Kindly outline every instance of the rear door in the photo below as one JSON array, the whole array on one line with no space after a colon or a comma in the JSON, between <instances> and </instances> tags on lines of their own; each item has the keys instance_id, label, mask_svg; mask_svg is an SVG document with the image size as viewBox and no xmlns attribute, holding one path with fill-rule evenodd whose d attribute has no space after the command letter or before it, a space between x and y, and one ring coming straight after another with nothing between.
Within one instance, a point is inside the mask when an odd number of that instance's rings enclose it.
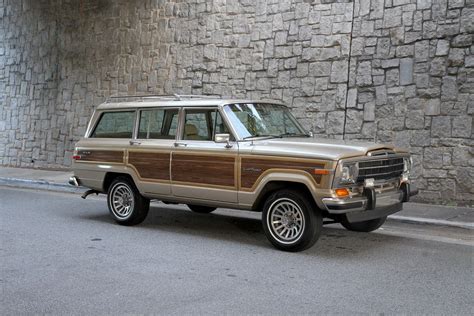
<instances>
[{"instance_id":1,"label":"rear door","mask_svg":"<svg viewBox=\"0 0 474 316\"><path fill-rule=\"evenodd\" d=\"M237 142L231 140L230 145L214 142L215 134L230 133L217 107L205 107L201 108L184 108L182 112L180 134L172 152L171 163L172 192L174 196L200 200L228 202L237 203L237 170L238 148Z\"/></svg>"},{"instance_id":2,"label":"rear door","mask_svg":"<svg viewBox=\"0 0 474 316\"><path fill-rule=\"evenodd\" d=\"M168 195L171 193L170 162L172 149L176 140L178 125L179 108L158 107L154 108L140 109L138 112L136 128L136 135L134 139L130 141L131 145L128 152L127 166L133 169L138 177L140 189L149 195Z\"/></svg>"}]
</instances>

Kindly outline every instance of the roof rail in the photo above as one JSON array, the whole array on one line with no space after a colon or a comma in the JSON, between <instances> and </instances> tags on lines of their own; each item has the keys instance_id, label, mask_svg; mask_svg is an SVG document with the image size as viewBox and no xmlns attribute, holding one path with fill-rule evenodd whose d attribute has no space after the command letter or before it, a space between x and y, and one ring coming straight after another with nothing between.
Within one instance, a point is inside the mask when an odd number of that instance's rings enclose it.
<instances>
[{"instance_id":1,"label":"roof rail","mask_svg":"<svg viewBox=\"0 0 474 316\"><path fill-rule=\"evenodd\" d=\"M188 99L196 98L201 99L210 99L221 98L221 96L215 95L191 95L193 94L186 95L182 95L174 94L177 100Z\"/></svg>"},{"instance_id":2,"label":"roof rail","mask_svg":"<svg viewBox=\"0 0 474 316\"><path fill-rule=\"evenodd\" d=\"M180 95L176 94L172 95L155 95L151 94L149 95L135 95L115 96L111 96L107 98L106 103L109 103L113 101L111 100L124 99L139 99L137 100L141 101L144 99L156 99L171 100L175 100L179 101L185 99L190 99L194 98L199 99L210 99L221 98L221 96L215 95Z\"/></svg>"}]
</instances>

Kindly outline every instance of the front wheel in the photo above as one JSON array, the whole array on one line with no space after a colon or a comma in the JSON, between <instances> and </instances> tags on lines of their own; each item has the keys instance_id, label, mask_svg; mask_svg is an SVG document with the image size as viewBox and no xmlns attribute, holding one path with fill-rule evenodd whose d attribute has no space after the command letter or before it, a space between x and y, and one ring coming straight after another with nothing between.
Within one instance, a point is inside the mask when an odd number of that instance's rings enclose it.
<instances>
[{"instance_id":1,"label":"front wheel","mask_svg":"<svg viewBox=\"0 0 474 316\"><path fill-rule=\"evenodd\" d=\"M304 250L311 247L318 239L320 235L322 227L322 217L320 213L314 205L305 195L298 191L290 190L280 190L270 195L265 202L262 217L262 221L265 234L271 243L277 248L281 250L295 252Z\"/></svg>"},{"instance_id":2,"label":"front wheel","mask_svg":"<svg viewBox=\"0 0 474 316\"><path fill-rule=\"evenodd\" d=\"M361 232L371 232L381 227L385 222L387 217L386 216L384 217L378 218L371 220L359 222L352 223L348 222L345 218L341 220L341 225L347 229L347 230Z\"/></svg>"},{"instance_id":3,"label":"front wheel","mask_svg":"<svg viewBox=\"0 0 474 316\"><path fill-rule=\"evenodd\" d=\"M141 195L131 180L124 177L117 177L112 183L109 188L107 196L107 201L109 210L116 222L122 225L130 226L138 224L144 221L148 213L150 201Z\"/></svg>"}]
</instances>

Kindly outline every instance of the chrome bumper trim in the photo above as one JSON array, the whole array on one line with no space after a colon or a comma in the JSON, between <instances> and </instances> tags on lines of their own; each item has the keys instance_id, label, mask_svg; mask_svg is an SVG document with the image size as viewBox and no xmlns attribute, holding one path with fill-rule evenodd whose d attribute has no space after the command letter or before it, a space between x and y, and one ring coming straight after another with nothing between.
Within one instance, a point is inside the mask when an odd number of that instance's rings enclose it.
<instances>
[{"instance_id":1,"label":"chrome bumper trim","mask_svg":"<svg viewBox=\"0 0 474 316\"><path fill-rule=\"evenodd\" d=\"M79 187L79 183L78 179L74 176L72 176L71 178L70 176L68 183L73 186L78 187Z\"/></svg>"},{"instance_id":2,"label":"chrome bumper trim","mask_svg":"<svg viewBox=\"0 0 474 316\"><path fill-rule=\"evenodd\" d=\"M327 211L331 214L344 214L352 212L363 211L367 209L367 205L368 201L367 197L363 196L343 199L341 198L323 198L322 201L325 206ZM376 194L376 200L375 209L387 207L398 204L401 204L403 199L403 193L400 189L396 191L393 191L380 193Z\"/></svg>"}]
</instances>

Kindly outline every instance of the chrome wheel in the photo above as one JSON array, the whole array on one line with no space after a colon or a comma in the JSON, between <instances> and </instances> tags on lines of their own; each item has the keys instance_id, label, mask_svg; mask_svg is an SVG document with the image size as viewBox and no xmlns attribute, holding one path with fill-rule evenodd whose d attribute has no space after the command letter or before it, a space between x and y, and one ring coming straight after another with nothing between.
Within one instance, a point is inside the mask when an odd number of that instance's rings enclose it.
<instances>
[{"instance_id":1,"label":"chrome wheel","mask_svg":"<svg viewBox=\"0 0 474 316\"><path fill-rule=\"evenodd\" d=\"M291 244L297 242L301 237L303 233L305 225L305 221L304 214L300 206L293 200L286 198L280 198L272 203L267 214L267 223L273 237L283 244Z\"/></svg>"},{"instance_id":2,"label":"chrome wheel","mask_svg":"<svg viewBox=\"0 0 474 316\"><path fill-rule=\"evenodd\" d=\"M111 189L110 194L111 202L110 204L112 212L113 210L114 215L121 219L124 219L130 216L133 211L134 207L134 200L133 193L132 189L128 186L122 183L118 183Z\"/></svg>"}]
</instances>

